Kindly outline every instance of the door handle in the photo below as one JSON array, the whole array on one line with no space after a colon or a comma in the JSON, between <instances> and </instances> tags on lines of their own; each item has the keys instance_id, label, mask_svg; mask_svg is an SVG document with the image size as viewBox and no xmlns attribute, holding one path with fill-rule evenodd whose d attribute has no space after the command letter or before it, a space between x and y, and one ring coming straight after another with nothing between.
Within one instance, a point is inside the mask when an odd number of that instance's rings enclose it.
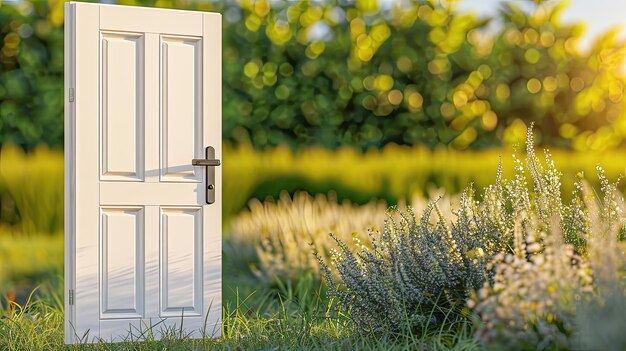
<instances>
[{"instance_id":1,"label":"door handle","mask_svg":"<svg viewBox=\"0 0 626 351\"><path fill-rule=\"evenodd\" d=\"M205 159L192 159L191 162L193 166L204 166L206 167L205 171L206 201L207 204L211 204L215 202L215 167L221 165L221 161L219 159L215 159L215 149L209 145L205 150Z\"/></svg>"},{"instance_id":2,"label":"door handle","mask_svg":"<svg viewBox=\"0 0 626 351\"><path fill-rule=\"evenodd\" d=\"M221 164L220 160L216 159L192 159L192 165L197 166L220 166Z\"/></svg>"}]
</instances>

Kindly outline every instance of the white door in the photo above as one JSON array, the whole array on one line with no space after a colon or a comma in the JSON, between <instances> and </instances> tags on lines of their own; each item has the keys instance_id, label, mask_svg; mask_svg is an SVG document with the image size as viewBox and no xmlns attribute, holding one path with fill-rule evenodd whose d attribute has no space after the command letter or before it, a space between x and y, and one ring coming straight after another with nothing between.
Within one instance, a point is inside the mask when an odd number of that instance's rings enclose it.
<instances>
[{"instance_id":1,"label":"white door","mask_svg":"<svg viewBox=\"0 0 626 351\"><path fill-rule=\"evenodd\" d=\"M215 167L216 161L207 162L207 147L209 159L221 159L221 15L213 13L80 3L71 2L65 5L65 278L65 343L134 340L146 338L148 328L157 338L165 332L174 330L195 337L219 337L221 328L221 167Z\"/></svg>"}]
</instances>

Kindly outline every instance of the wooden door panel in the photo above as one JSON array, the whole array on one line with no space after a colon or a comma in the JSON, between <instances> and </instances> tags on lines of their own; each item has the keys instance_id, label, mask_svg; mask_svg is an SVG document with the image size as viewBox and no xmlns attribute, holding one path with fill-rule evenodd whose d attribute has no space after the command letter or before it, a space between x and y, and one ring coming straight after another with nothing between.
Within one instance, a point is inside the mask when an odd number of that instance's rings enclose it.
<instances>
[{"instance_id":1,"label":"wooden door panel","mask_svg":"<svg viewBox=\"0 0 626 351\"><path fill-rule=\"evenodd\" d=\"M161 118L162 139L160 143L161 147L161 181L172 182L202 182L202 168L193 167L188 160L203 157L202 128L202 38L161 36Z\"/></svg>"},{"instance_id":2,"label":"wooden door panel","mask_svg":"<svg viewBox=\"0 0 626 351\"><path fill-rule=\"evenodd\" d=\"M203 269L202 230L202 207L161 207L161 239L162 247L161 270L162 281L161 286L161 317L179 317L183 313L187 316L202 316L202 273Z\"/></svg>"},{"instance_id":3,"label":"wooden door panel","mask_svg":"<svg viewBox=\"0 0 626 351\"><path fill-rule=\"evenodd\" d=\"M144 38L143 34L115 33L103 32L101 36L101 119L100 123L101 135L101 180L143 181L144 159L145 150L143 141L144 129L144 78Z\"/></svg>"},{"instance_id":4,"label":"wooden door panel","mask_svg":"<svg viewBox=\"0 0 626 351\"><path fill-rule=\"evenodd\" d=\"M145 273L144 247L145 227L144 207L102 207L101 212L101 246L100 259L101 279L100 318L104 319L125 318L141 318L144 314L145 293L144 289Z\"/></svg>"}]
</instances>

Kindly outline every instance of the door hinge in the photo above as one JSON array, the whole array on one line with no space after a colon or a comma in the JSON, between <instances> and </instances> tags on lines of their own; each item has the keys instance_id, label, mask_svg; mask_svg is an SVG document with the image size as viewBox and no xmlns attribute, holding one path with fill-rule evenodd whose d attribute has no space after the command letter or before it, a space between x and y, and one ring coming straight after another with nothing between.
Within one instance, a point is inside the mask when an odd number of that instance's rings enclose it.
<instances>
[{"instance_id":1,"label":"door hinge","mask_svg":"<svg viewBox=\"0 0 626 351\"><path fill-rule=\"evenodd\" d=\"M75 290L71 289L70 288L68 297L69 303L69 305L74 305L74 291Z\"/></svg>"},{"instance_id":2,"label":"door hinge","mask_svg":"<svg viewBox=\"0 0 626 351\"><path fill-rule=\"evenodd\" d=\"M72 102L74 101L74 88L69 88L69 101Z\"/></svg>"}]
</instances>

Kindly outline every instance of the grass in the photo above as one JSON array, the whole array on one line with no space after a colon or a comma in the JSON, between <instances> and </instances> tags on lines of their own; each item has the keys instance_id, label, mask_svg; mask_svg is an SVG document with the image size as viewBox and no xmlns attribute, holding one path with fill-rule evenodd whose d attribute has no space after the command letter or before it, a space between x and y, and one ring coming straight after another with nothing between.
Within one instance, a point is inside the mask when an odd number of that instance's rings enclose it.
<instances>
[{"instance_id":1,"label":"grass","mask_svg":"<svg viewBox=\"0 0 626 351\"><path fill-rule=\"evenodd\" d=\"M54 234L63 231L64 209L63 211L64 188L63 184L64 172L63 153L57 150L51 150L42 145L28 154L21 149L10 145L2 145L0 156L0 214L0 224L5 227L3 231L16 231L24 233L45 233ZM5 228L9 225L13 228Z\"/></svg>"},{"instance_id":2,"label":"grass","mask_svg":"<svg viewBox=\"0 0 626 351\"><path fill-rule=\"evenodd\" d=\"M433 189L445 188L450 194L460 192L469 182L474 182L480 188L494 182L493 171L502 155L504 177L511 176L507 172L512 169L511 150L497 149L478 151L427 150L423 148L388 145L383 148L362 153L350 148L344 148L334 151L321 148L309 148L296 152L280 147L260 152L249 147L225 148L223 152L223 215L225 224L246 205L251 198L263 199L267 196L278 197L281 191L286 190L292 195L298 190L305 190L312 194L335 191L339 201L346 199L358 204L364 204L375 198L384 200L390 205L417 195L431 195ZM29 153L10 145L3 145L0 155L0 226L5 231L28 233L54 233L63 230L63 155L61 151L41 147ZM624 152L620 150L606 151L600 154L595 153L552 150L555 162L563 173L563 190L566 195L571 192L576 173L583 171L588 174L594 174L597 162L605 168L607 177L614 179L625 172L623 162Z\"/></svg>"},{"instance_id":3,"label":"grass","mask_svg":"<svg viewBox=\"0 0 626 351\"><path fill-rule=\"evenodd\" d=\"M399 332L363 335L352 331L349 320L339 311L334 310L324 296L323 287L313 278L302 279L295 285L288 283L279 283L277 288L243 293L233 286L254 286L253 276L243 274L235 275L228 271L223 275L226 281L224 294L225 302L223 313L222 338L191 339L173 330L166 333L157 341L148 333L144 342L125 342L110 344L105 343L74 345L63 345L63 314L62 297L60 291L30 296L24 304L10 303L0 314L0 350L14 351L29 350L234 350L405 350L476 350L482 347L473 337L473 328L468 324L453 325L438 329L432 329L425 325L423 330L405 329ZM229 276L235 278L229 282Z\"/></svg>"},{"instance_id":4,"label":"grass","mask_svg":"<svg viewBox=\"0 0 626 351\"><path fill-rule=\"evenodd\" d=\"M144 342L101 343L88 345L63 345L63 296L60 270L62 266L62 237L57 235L21 236L0 236L0 252L9 253L0 255L0 269L5 268L5 280L0 287L0 351L37 350L283 350L344 350L348 349L369 350L472 350L480 348L480 344L473 337L473 328L468 324L448 326L443 329L417 331L409 328L381 335L362 335L352 331L349 320L342 312L329 307L330 303L325 297L325 287L313 273L302 276L295 282L277 279L274 285L259 284L258 279L233 251L228 249L229 241L225 241L224 264L224 298L222 338L193 340L175 330L167 331L160 340L155 340L148 332ZM13 303L7 301L6 288L11 280L23 282L10 288L20 292ZM42 284L34 291L28 289L37 283ZM45 255L40 252L44 249L48 250ZM13 273L6 273L9 266Z\"/></svg>"},{"instance_id":5,"label":"grass","mask_svg":"<svg viewBox=\"0 0 626 351\"><path fill-rule=\"evenodd\" d=\"M323 350L367 349L428 350L435 349L474 350L484 347L474 336L475 330L466 322L443 324L440 329L426 325L419 328L402 327L397 330L365 335L355 332L347 315L325 298L325 288L313 274L300 276L295 280L276 279L275 284L260 284L247 263L233 258L239 246L233 248L229 235L225 235L224 256L224 306L221 338L193 340L172 330L157 341L149 336L145 342L63 346L63 298L59 276L62 265L62 237L58 234L62 225L62 153L41 148L29 154L8 146L2 147L0 159L0 350L211 350L215 349L234 350L316 349ZM390 145L381 150L362 154L350 149L343 149L336 152L313 148L294 153L282 148L265 151L256 151L244 148L224 150L224 210L225 222L242 209L251 197L277 196L282 189L292 192L303 188L311 193L326 193L333 188L336 192L338 200L351 199L353 203L366 203L372 198L381 198L390 204L415 194L428 194L434 187L444 187L452 194L472 180L480 187L494 181L493 171L501 154L508 155L508 151L498 150L471 152L432 151ZM563 192L567 193L575 174L580 170L593 175L596 162L605 166L607 178L615 178L624 171L621 152L613 151L599 155L553 150L554 159L565 175ZM7 290L19 293L14 302L7 302ZM512 170L510 158L503 156L503 170ZM44 282L37 292L29 295L31 286ZM42 198L55 200L38 201Z\"/></svg>"},{"instance_id":6,"label":"grass","mask_svg":"<svg viewBox=\"0 0 626 351\"><path fill-rule=\"evenodd\" d=\"M53 235L16 235L4 233L0 233L0 294L5 295L9 292L16 293L16 301L24 301L33 287L41 282L54 282L58 281L57 277L63 274L63 236L59 234ZM46 287L54 290L55 286L46 286Z\"/></svg>"},{"instance_id":7,"label":"grass","mask_svg":"<svg viewBox=\"0 0 626 351\"><path fill-rule=\"evenodd\" d=\"M357 205L346 200L340 203L332 192L328 196L321 194L311 195L305 192L298 192L292 197L283 191L279 199L267 200L263 203L255 199L249 201L249 206L231 219L228 231L228 244L225 249L237 254L240 262L244 264L240 269L250 269L255 273L261 284L273 285L276 276L286 280L299 280L302 274L313 273L320 280L320 267L317 257L313 255L314 250L324 261L329 261L336 246L335 240L331 238L330 233L340 240L352 244L357 240L367 243L368 231L384 227L388 206L384 201L371 201L367 204ZM435 195L429 200L415 195L409 204L417 213L421 213L430 202L440 197ZM450 207L452 203L458 203L458 196L444 196L438 200L445 217L453 217ZM404 208L405 204L398 207Z\"/></svg>"},{"instance_id":8,"label":"grass","mask_svg":"<svg viewBox=\"0 0 626 351\"><path fill-rule=\"evenodd\" d=\"M334 190L339 200L348 199L355 203L364 204L375 198L386 200L389 205L419 194L428 198L432 191L443 188L451 195L460 192L472 181L479 189L493 183L498 162L502 159L503 178L512 177L513 162L510 156L513 150L493 149L478 151L429 150L419 147L410 147L390 144L378 150L370 150L364 153L350 148L342 148L334 151L321 148L309 148L294 152L282 147L264 151L254 150L245 146L224 150L224 195L224 213L229 216L238 212L251 196L262 200L269 195L276 198L284 189L292 194L298 190L305 190L313 194ZM563 174L563 194L571 193L576 174L581 171L589 175L595 175L595 165L600 164L604 167L608 178L615 179L624 172L624 150L613 150L600 153L551 150L554 160ZM236 178L236 182L228 181Z\"/></svg>"}]
</instances>

